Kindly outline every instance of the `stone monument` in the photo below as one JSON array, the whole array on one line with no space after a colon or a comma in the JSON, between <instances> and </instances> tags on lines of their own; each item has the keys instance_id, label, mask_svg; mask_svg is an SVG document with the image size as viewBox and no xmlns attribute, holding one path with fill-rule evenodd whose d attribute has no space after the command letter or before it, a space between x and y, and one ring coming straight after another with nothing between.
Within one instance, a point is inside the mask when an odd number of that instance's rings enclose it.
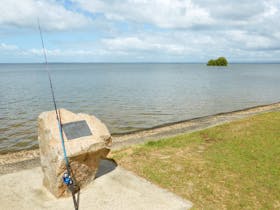
<instances>
[{"instance_id":1,"label":"stone monument","mask_svg":"<svg viewBox=\"0 0 280 210\"><path fill-rule=\"evenodd\" d=\"M65 109L60 109L59 111L61 118L63 135L65 142L65 146L69 160L72 172L77 183L81 188L94 179L98 168L100 159L105 158L109 152L112 141L111 136L106 126L98 119L96 117L81 113L77 114L71 112ZM41 165L44 175L43 180L43 184L54 196L59 197L70 195L66 185L63 184L62 177L66 170L65 162L63 152L58 125L55 111L42 112L38 118L38 128Z\"/></svg>"}]
</instances>

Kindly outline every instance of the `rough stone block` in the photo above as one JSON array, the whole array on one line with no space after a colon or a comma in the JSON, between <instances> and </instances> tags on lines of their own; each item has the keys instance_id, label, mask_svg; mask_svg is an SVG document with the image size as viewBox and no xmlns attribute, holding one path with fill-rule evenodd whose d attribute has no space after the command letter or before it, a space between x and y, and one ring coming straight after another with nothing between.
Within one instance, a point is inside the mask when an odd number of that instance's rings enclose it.
<instances>
[{"instance_id":1,"label":"rough stone block","mask_svg":"<svg viewBox=\"0 0 280 210\"><path fill-rule=\"evenodd\" d=\"M67 129L63 129L63 135L65 142L65 146L73 175L80 188L83 187L88 183L94 179L101 158L105 158L109 152L109 147L112 145L111 136L106 126L98 119L96 117L81 113L76 114L64 109L60 109L59 111L61 118L62 124L81 121L85 121L88 126L90 133L83 131L83 128L77 128L82 132L76 132L80 134L78 135L71 133L71 129L74 128L72 124ZM70 195L70 193L67 189L67 185L63 184L62 177L66 171L66 167L63 152L56 116L55 111L42 112L38 118L38 127L40 154L41 164L44 175L43 180L43 184L51 193L57 197L60 197Z\"/></svg>"}]
</instances>

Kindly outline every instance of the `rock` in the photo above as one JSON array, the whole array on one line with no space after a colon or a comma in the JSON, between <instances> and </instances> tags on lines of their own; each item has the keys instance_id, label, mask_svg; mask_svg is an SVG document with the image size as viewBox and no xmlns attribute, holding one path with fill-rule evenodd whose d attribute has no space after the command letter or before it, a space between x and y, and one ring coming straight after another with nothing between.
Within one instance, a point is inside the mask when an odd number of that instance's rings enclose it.
<instances>
[{"instance_id":1,"label":"rock","mask_svg":"<svg viewBox=\"0 0 280 210\"><path fill-rule=\"evenodd\" d=\"M63 124L85 120L91 133L91 135L79 137L71 140L65 134L65 129L63 132L64 141L72 172L76 181L80 188L84 187L88 183L93 180L98 168L100 159L105 158L109 152L109 148L112 142L110 133L105 125L98 119L96 117L85 114L76 114L64 109L60 109L59 111L62 123ZM43 180L43 184L54 196L59 197L71 195L66 186L62 180L62 175L66 172L66 168L63 151L55 111L42 112L38 118L38 129L41 165L44 175Z\"/></svg>"}]
</instances>

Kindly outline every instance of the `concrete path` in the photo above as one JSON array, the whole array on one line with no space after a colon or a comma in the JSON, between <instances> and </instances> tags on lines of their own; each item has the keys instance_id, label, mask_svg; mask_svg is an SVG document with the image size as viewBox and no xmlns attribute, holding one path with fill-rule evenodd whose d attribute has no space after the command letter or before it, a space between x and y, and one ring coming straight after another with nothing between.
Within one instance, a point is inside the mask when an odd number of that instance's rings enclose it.
<instances>
[{"instance_id":1,"label":"concrete path","mask_svg":"<svg viewBox=\"0 0 280 210\"><path fill-rule=\"evenodd\" d=\"M186 201L179 197L171 193L152 184L144 179L137 176L130 172L123 169L123 168L114 166L112 162L104 160L101 165L101 169L98 173L98 178L92 183L84 189L81 190L79 204L80 210L154 210L179 210L188 209L192 206L191 202ZM40 166L32 169L24 170L18 172L0 176L1 189L0 194L0 209L7 210L14 210L18 209L23 210L37 210L41 209L56 210L69 210L74 209L72 201L72 198L55 199L42 185L42 175L43 177Z\"/></svg>"},{"instance_id":2,"label":"concrete path","mask_svg":"<svg viewBox=\"0 0 280 210\"><path fill-rule=\"evenodd\" d=\"M88 209L93 210L124 210L129 209L138 210L149 210L158 209L163 210L168 209L188 209L193 205L179 197L150 183L143 179L123 169L105 161L102 164L101 170L97 173L98 178L85 189L82 189L80 196L80 210ZM71 198L61 199L56 199L47 191L42 186L42 173L40 168L39 155L38 149L30 151L24 151L16 153L11 153L4 155L0 155L0 181L1 185L0 196L0 210L17 210L50 209L69 210L74 209ZM114 141L113 150L119 149L130 145L142 143L152 140L157 140L161 138L200 130L227 122L229 122L262 113L273 111L280 111L280 102L265 106L261 106L233 112L225 113L164 125L147 130L118 136L114 135Z\"/></svg>"}]
</instances>

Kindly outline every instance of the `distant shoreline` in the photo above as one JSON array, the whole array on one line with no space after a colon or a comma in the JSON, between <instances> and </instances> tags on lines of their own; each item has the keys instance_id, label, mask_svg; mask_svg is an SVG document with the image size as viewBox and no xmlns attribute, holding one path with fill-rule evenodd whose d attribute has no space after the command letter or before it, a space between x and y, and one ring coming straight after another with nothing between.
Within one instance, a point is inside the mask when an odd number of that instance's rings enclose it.
<instances>
[{"instance_id":1,"label":"distant shoreline","mask_svg":"<svg viewBox=\"0 0 280 210\"><path fill-rule=\"evenodd\" d=\"M200 61L202 62L50 62L47 64L201 64L205 65L205 61ZM233 62L231 61L229 65L232 64L280 64L280 61L275 61L253 62ZM0 65L12 65L31 64L40 64L44 65L46 63L40 62L35 62L33 63L27 62L25 63L0 63Z\"/></svg>"},{"instance_id":2,"label":"distant shoreline","mask_svg":"<svg viewBox=\"0 0 280 210\"><path fill-rule=\"evenodd\" d=\"M256 106L239 110L201 117L197 118L159 125L151 128L145 129L138 131L129 132L118 134L112 134L113 139L113 143L112 150L116 150L132 145L137 144L144 143L148 141L157 140L168 137L196 131L233 121L262 113L274 111L280 111L280 102L272 103L272 104ZM12 152L4 154L0 154L0 175L3 174L11 173L18 170L26 169L35 167L40 165L39 152L39 148L35 149L29 150L24 150L17 152Z\"/></svg>"}]
</instances>

